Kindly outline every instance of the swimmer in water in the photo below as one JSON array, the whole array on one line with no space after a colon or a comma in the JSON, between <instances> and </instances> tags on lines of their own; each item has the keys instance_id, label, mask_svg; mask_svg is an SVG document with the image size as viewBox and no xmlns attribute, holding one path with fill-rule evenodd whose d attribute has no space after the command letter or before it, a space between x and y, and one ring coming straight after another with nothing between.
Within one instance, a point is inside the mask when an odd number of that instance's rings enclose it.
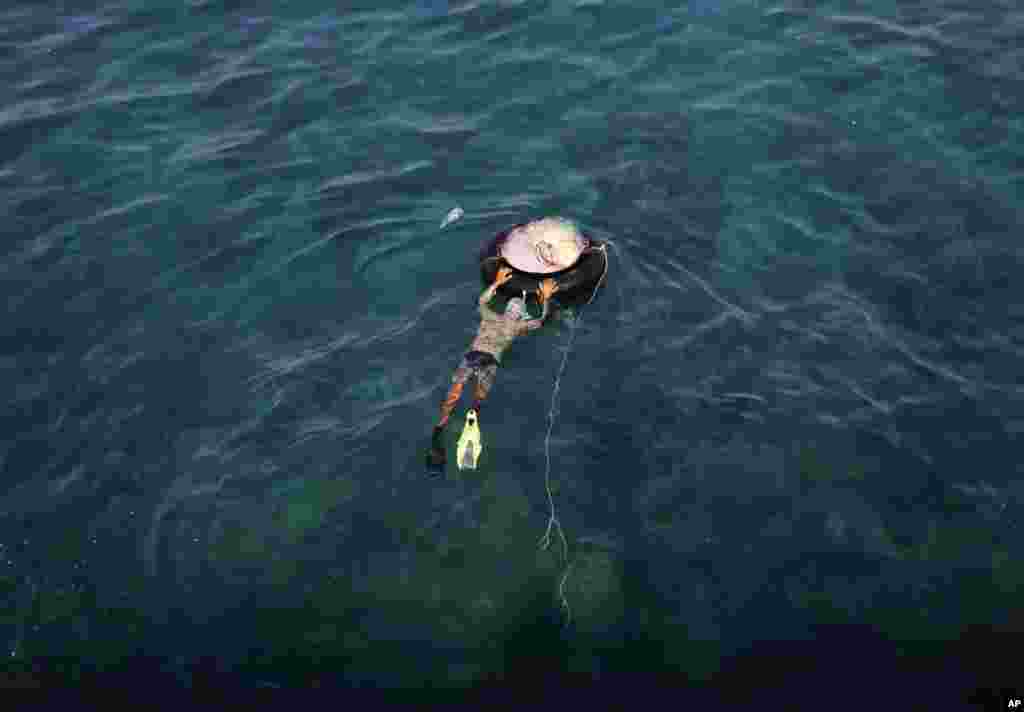
<instances>
[{"instance_id":1,"label":"swimmer in water","mask_svg":"<svg viewBox=\"0 0 1024 712\"><path fill-rule=\"evenodd\" d=\"M502 354L516 338L540 328L548 318L550 297L559 290L555 280L548 278L541 282L536 294L542 306L541 317L532 320L526 308L525 297L510 299L501 313L495 312L489 305L499 287L512 277L513 270L505 265L498 270L494 282L479 296L479 310L481 321L477 334L452 377L452 384L440 408L440 418L433 430L431 447L426 457L428 466L443 467L446 463L445 430L451 414L459 400L465 385L471 377L475 378L473 403L466 419L472 433L478 433L477 426L481 405L493 385ZM459 466L474 467L481 448L479 442L469 442L469 453L459 453Z\"/></svg>"}]
</instances>

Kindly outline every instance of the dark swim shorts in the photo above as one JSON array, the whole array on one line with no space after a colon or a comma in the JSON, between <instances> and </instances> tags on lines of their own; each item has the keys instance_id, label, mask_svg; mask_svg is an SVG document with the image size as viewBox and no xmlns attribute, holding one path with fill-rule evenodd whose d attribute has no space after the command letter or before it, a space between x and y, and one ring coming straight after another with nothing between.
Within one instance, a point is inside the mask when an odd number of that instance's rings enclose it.
<instances>
[{"instance_id":1,"label":"dark swim shorts","mask_svg":"<svg viewBox=\"0 0 1024 712\"><path fill-rule=\"evenodd\" d=\"M476 375L478 386L486 392L495 380L498 363L493 355L485 352L477 351L470 351L465 354L452 379L453 383L465 383L471 376Z\"/></svg>"}]
</instances>

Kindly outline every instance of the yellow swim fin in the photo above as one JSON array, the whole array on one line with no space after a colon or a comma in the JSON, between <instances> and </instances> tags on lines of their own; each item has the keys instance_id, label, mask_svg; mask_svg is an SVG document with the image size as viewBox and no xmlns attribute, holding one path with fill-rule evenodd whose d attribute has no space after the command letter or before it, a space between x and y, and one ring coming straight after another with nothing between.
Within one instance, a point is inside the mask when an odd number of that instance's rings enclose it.
<instances>
[{"instance_id":1,"label":"yellow swim fin","mask_svg":"<svg viewBox=\"0 0 1024 712\"><path fill-rule=\"evenodd\" d=\"M478 460L483 448L478 421L477 411L471 408L467 413L464 427L457 444L457 464L459 469L476 469Z\"/></svg>"}]
</instances>

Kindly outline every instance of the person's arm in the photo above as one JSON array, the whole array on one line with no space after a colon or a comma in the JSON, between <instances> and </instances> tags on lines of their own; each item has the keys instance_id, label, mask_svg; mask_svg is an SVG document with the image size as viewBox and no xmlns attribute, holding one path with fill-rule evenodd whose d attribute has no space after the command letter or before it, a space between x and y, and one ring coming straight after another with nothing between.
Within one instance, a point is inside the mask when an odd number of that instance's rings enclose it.
<instances>
[{"instance_id":1,"label":"person's arm","mask_svg":"<svg viewBox=\"0 0 1024 712\"><path fill-rule=\"evenodd\" d=\"M547 300L542 301L542 315L537 319L531 320L524 322L524 331L532 331L540 328L544 323L548 315L550 302Z\"/></svg>"},{"instance_id":2,"label":"person's arm","mask_svg":"<svg viewBox=\"0 0 1024 712\"><path fill-rule=\"evenodd\" d=\"M495 295L499 284L496 282L491 285L483 292L481 294L478 301L481 308L484 308L487 304Z\"/></svg>"},{"instance_id":3,"label":"person's arm","mask_svg":"<svg viewBox=\"0 0 1024 712\"><path fill-rule=\"evenodd\" d=\"M542 282L538 291L538 296L542 305L542 314L538 319L527 321L524 325L524 331L531 331L542 327L549 313L550 298L559 288L556 282L549 277Z\"/></svg>"},{"instance_id":4,"label":"person's arm","mask_svg":"<svg viewBox=\"0 0 1024 712\"><path fill-rule=\"evenodd\" d=\"M482 315L487 304L495 295L498 288L512 277L512 269L508 267L501 267L497 272L495 276L495 280L480 296L478 302Z\"/></svg>"}]
</instances>

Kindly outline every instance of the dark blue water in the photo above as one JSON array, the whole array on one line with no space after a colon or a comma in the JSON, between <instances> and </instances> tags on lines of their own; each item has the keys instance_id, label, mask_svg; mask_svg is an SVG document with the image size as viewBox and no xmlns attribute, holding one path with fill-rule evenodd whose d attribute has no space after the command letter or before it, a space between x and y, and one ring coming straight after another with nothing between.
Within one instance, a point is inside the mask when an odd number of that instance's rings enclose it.
<instances>
[{"instance_id":1,"label":"dark blue water","mask_svg":"<svg viewBox=\"0 0 1024 712\"><path fill-rule=\"evenodd\" d=\"M812 658L839 677L852 656L873 675L911 675L894 661L919 655L927 684L985 685L1003 668L970 664L973 641L1021 630L1024 385L1024 250L1024 16L1016 2L777 2L738 0L662 2L420 2L269 5L197 2L7 5L0 16L0 203L2 250L0 557L6 670L66 675L148 668L184 682L228 676L245 684L461 685L545 675L667 674L708 682L761 669L753 660ZM430 478L422 458L444 389L476 329L477 248L501 229L543 215L563 215L612 245L607 285L587 307L512 346L481 418L486 450L479 470ZM566 542L540 548L553 505ZM458 205L466 216L441 231L437 226Z\"/></svg>"}]
</instances>

